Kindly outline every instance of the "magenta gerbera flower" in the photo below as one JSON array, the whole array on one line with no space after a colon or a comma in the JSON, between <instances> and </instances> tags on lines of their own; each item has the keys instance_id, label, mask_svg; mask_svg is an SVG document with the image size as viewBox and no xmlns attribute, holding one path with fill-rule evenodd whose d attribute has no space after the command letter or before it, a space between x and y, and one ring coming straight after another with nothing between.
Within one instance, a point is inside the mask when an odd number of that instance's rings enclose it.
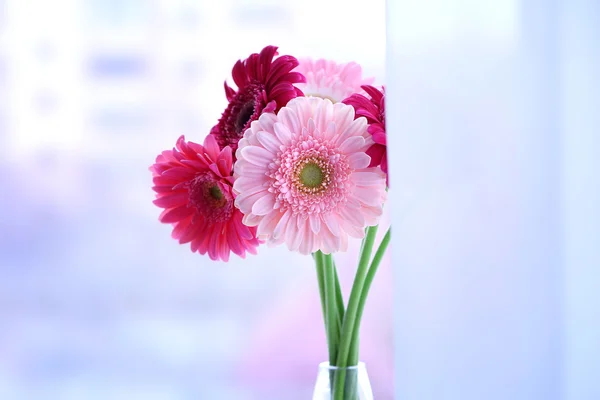
<instances>
[{"instance_id":1,"label":"magenta gerbera flower","mask_svg":"<svg viewBox=\"0 0 600 400\"><path fill-rule=\"evenodd\" d=\"M179 243L191 243L191 251L203 254L209 253L210 259L228 261L230 252L245 258L245 251L256 255L256 248L259 244L256 234L256 228L244 225L242 221L243 214L234 207L235 194L232 190L234 179L232 175L232 151L230 146L220 150L214 137L209 134L202 145L186 141L183 136L179 137L175 149L164 151L157 156L155 164L149 167L153 174L153 190L157 193L154 204L164 209L159 218L161 222L173 224L172 238L178 239Z\"/></svg>"},{"instance_id":2,"label":"magenta gerbera flower","mask_svg":"<svg viewBox=\"0 0 600 400\"><path fill-rule=\"evenodd\" d=\"M239 193L235 203L244 214L244 224L257 227L258 236L272 244L286 243L289 249L306 254L319 250L328 253L346 249L349 236L360 238L364 236L366 226L376 225L381 214L386 193L385 175L380 168L369 168L370 157L365 153L372 143L365 118L354 119L354 110L351 106L316 97L298 97L287 104L278 114L266 113L253 123L239 143L235 173L234 192Z\"/></svg>"},{"instance_id":3,"label":"magenta gerbera flower","mask_svg":"<svg viewBox=\"0 0 600 400\"><path fill-rule=\"evenodd\" d=\"M251 123L255 120L264 112L276 112L290 100L298 96L303 96L302 91L292 84L305 82L304 76L298 72L291 72L298 64L298 60L292 56L286 55L274 58L278 54L276 46L267 46L259 54L255 53L251 55L244 61L238 60L234 66L232 72L233 79L238 88L237 92L225 83L225 93L229 103L222 115L217 125L213 127L210 133L215 136L220 147L231 146L234 153L237 148L237 143Z\"/></svg>"},{"instance_id":4,"label":"magenta gerbera flower","mask_svg":"<svg viewBox=\"0 0 600 400\"><path fill-rule=\"evenodd\" d=\"M343 63L339 64L331 60L322 59L314 60L309 58L299 59L299 64L294 71L299 72L305 76L307 82L295 85L302 90L305 96L315 96L329 99L334 103L340 102L352 94L357 93L362 93L361 86L371 84L375 78L363 78L363 74L362 67L355 62Z\"/></svg>"},{"instance_id":5,"label":"magenta gerbera flower","mask_svg":"<svg viewBox=\"0 0 600 400\"><path fill-rule=\"evenodd\" d=\"M371 135L374 143L367 151L371 159L370 166L380 166L383 171L388 175L388 170L386 146L385 109L385 88L380 90L372 86L366 85L361 88L366 92L370 99L360 94L354 94L342 101L344 103L353 106L357 117L365 117L369 124L368 131Z\"/></svg>"}]
</instances>

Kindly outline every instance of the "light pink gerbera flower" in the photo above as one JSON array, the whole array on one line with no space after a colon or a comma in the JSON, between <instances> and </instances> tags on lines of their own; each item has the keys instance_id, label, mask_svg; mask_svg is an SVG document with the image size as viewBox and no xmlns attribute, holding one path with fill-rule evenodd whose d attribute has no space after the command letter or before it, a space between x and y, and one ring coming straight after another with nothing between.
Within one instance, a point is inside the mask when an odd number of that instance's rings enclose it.
<instances>
[{"instance_id":1,"label":"light pink gerbera flower","mask_svg":"<svg viewBox=\"0 0 600 400\"><path fill-rule=\"evenodd\" d=\"M385 87L380 90L372 86L365 85L362 88L370 98L370 99L360 94L354 94L342 101L344 103L353 106L355 110L356 117L365 117L369 124L368 131L372 136L374 143L367 151L371 159L370 166L380 166L389 177L388 170L386 146L385 107Z\"/></svg>"},{"instance_id":2,"label":"light pink gerbera flower","mask_svg":"<svg viewBox=\"0 0 600 400\"><path fill-rule=\"evenodd\" d=\"M216 137L220 147L231 146L234 153L237 148L237 143L251 123L255 120L264 112L276 112L291 99L304 94L292 84L305 82L304 76L298 72L291 72L298 64L298 60L294 57L286 55L272 59L278 54L276 46L267 46L259 54L255 53L251 55L244 61L238 60L234 66L232 72L233 79L238 88L237 92L224 82L226 96L229 103L222 115L217 125L213 127L210 133Z\"/></svg>"},{"instance_id":3,"label":"light pink gerbera flower","mask_svg":"<svg viewBox=\"0 0 600 400\"><path fill-rule=\"evenodd\" d=\"M287 243L288 249L306 254L320 250L326 253L346 250L349 237L363 238L365 227L377 224L386 195L385 175L380 168L368 168L370 157L365 153L372 143L365 118L354 119L354 108L342 103L333 104L328 99L300 97L291 101L276 114L263 114L257 121L253 122L239 143L235 168L236 180L233 188L238 194L236 205L244 214L244 223L249 226L257 226L259 238L267 240L269 244Z\"/></svg>"},{"instance_id":4,"label":"light pink gerbera flower","mask_svg":"<svg viewBox=\"0 0 600 400\"><path fill-rule=\"evenodd\" d=\"M297 83L296 86L302 90L306 96L312 96L326 98L330 100L334 103L340 102L347 97L354 93L362 92L361 86L371 84L375 78L364 79L362 75L362 68L359 64L352 62L339 64L334 61L322 59L314 60L307 58L305 59L300 59L300 64L294 71L301 72L306 78L306 83Z\"/></svg>"},{"instance_id":5,"label":"light pink gerbera flower","mask_svg":"<svg viewBox=\"0 0 600 400\"><path fill-rule=\"evenodd\" d=\"M232 190L234 179L232 175L232 151L230 146L220 150L214 137L209 134L202 145L185 141L183 136L179 137L175 149L164 151L157 156L155 164L149 167L153 174L153 190L157 193L154 204L164 209L159 218L162 223L173 223L172 237L179 240L181 244L191 242L191 250L203 254L208 253L210 259L228 261L230 251L244 258L246 251L255 255L259 242L256 236L256 228L245 226L242 222L242 213L234 207L235 194Z\"/></svg>"}]
</instances>

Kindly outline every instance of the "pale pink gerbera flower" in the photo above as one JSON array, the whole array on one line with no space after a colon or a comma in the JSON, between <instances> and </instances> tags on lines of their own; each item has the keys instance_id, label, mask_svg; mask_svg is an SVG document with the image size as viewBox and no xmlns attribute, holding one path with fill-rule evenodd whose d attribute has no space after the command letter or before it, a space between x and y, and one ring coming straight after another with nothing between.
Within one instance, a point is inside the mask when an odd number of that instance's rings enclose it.
<instances>
[{"instance_id":1,"label":"pale pink gerbera flower","mask_svg":"<svg viewBox=\"0 0 600 400\"><path fill-rule=\"evenodd\" d=\"M232 70L233 80L237 86L237 91L232 88L225 82L225 93L229 103L217 124L212 128L210 133L216 137L221 149L229 144L234 152L237 148L237 143L251 123L255 120L264 112L276 112L291 99L304 94L292 84L306 81L304 76L298 72L291 72L298 64L298 60L292 56L286 55L273 58L278 54L276 46L267 46L261 52L252 54L244 61L238 60Z\"/></svg>"},{"instance_id":2,"label":"pale pink gerbera flower","mask_svg":"<svg viewBox=\"0 0 600 400\"><path fill-rule=\"evenodd\" d=\"M233 190L239 193L235 203L245 215L243 220L246 225L258 227L258 236L272 244L286 243L289 249L306 254L319 250L328 253L347 249L348 236L363 238L365 226L375 225L382 212L382 206L385 199L385 175L380 168L369 168L370 157L365 153L372 143L365 118L354 119L354 108L342 103L332 104L328 99L299 97L291 101L276 114L263 114L258 121L253 122L239 143L235 168L236 179Z\"/></svg>"},{"instance_id":3,"label":"pale pink gerbera flower","mask_svg":"<svg viewBox=\"0 0 600 400\"><path fill-rule=\"evenodd\" d=\"M296 86L301 89L306 96L312 96L326 98L330 100L334 103L340 102L347 97L354 93L363 93L360 86L371 84L374 79L372 78L364 79L362 75L362 68L359 64L352 62L339 64L334 61L322 59L314 60L308 58L299 60L300 64L294 71L299 72L304 75L306 79L306 83L297 83Z\"/></svg>"},{"instance_id":4,"label":"pale pink gerbera flower","mask_svg":"<svg viewBox=\"0 0 600 400\"><path fill-rule=\"evenodd\" d=\"M203 254L209 253L210 259L228 261L230 252L245 258L245 251L256 255L256 248L259 244L256 234L256 228L245 226L242 221L242 213L234 207L235 194L232 190L234 180L232 174L232 152L230 146L220 150L214 137L209 134L202 145L185 141L183 136L179 137L175 149L164 151L157 156L155 164L149 167L153 174L153 190L157 193L154 204L164 209L159 218L161 222L174 224L172 237L179 240L180 244L191 242L191 250Z\"/></svg>"},{"instance_id":5,"label":"pale pink gerbera flower","mask_svg":"<svg viewBox=\"0 0 600 400\"><path fill-rule=\"evenodd\" d=\"M388 175L388 184L389 180L386 146L385 103L385 90L382 86L381 90L371 86L367 85L362 87L369 97L368 98L361 94L353 94L342 102L348 104L354 107L356 117L365 117L369 124L368 131L372 136L374 143L367 152L371 158L370 166L380 166L384 172Z\"/></svg>"}]
</instances>

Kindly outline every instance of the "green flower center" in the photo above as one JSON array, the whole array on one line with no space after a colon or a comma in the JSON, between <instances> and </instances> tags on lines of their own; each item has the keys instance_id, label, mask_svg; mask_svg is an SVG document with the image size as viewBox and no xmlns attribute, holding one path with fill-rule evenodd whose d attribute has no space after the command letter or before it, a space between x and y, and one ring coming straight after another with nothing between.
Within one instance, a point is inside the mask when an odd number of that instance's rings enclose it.
<instances>
[{"instance_id":1,"label":"green flower center","mask_svg":"<svg viewBox=\"0 0 600 400\"><path fill-rule=\"evenodd\" d=\"M302 185L309 188L314 188L319 187L323 183L324 177L323 171L321 169L317 164L313 162L309 162L304 165L299 175L299 179Z\"/></svg>"},{"instance_id":2,"label":"green flower center","mask_svg":"<svg viewBox=\"0 0 600 400\"><path fill-rule=\"evenodd\" d=\"M223 193L217 185L213 185L215 186L211 186L208 191L211 197L216 200L222 200L224 197Z\"/></svg>"}]
</instances>

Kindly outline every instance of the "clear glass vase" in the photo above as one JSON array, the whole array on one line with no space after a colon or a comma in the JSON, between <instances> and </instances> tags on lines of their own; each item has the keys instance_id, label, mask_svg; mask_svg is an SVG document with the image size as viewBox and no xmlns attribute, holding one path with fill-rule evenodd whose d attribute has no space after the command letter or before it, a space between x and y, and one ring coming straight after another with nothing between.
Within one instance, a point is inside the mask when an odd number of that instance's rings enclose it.
<instances>
[{"instance_id":1,"label":"clear glass vase","mask_svg":"<svg viewBox=\"0 0 600 400\"><path fill-rule=\"evenodd\" d=\"M334 367L330 366L328 362L324 362L319 365L318 375L313 394L313 400L373 400L373 396L370 383L366 369L365 364L362 362L355 366L343 368ZM343 380L343 386L335 381L339 379ZM344 393L336 393L338 386Z\"/></svg>"}]
</instances>

